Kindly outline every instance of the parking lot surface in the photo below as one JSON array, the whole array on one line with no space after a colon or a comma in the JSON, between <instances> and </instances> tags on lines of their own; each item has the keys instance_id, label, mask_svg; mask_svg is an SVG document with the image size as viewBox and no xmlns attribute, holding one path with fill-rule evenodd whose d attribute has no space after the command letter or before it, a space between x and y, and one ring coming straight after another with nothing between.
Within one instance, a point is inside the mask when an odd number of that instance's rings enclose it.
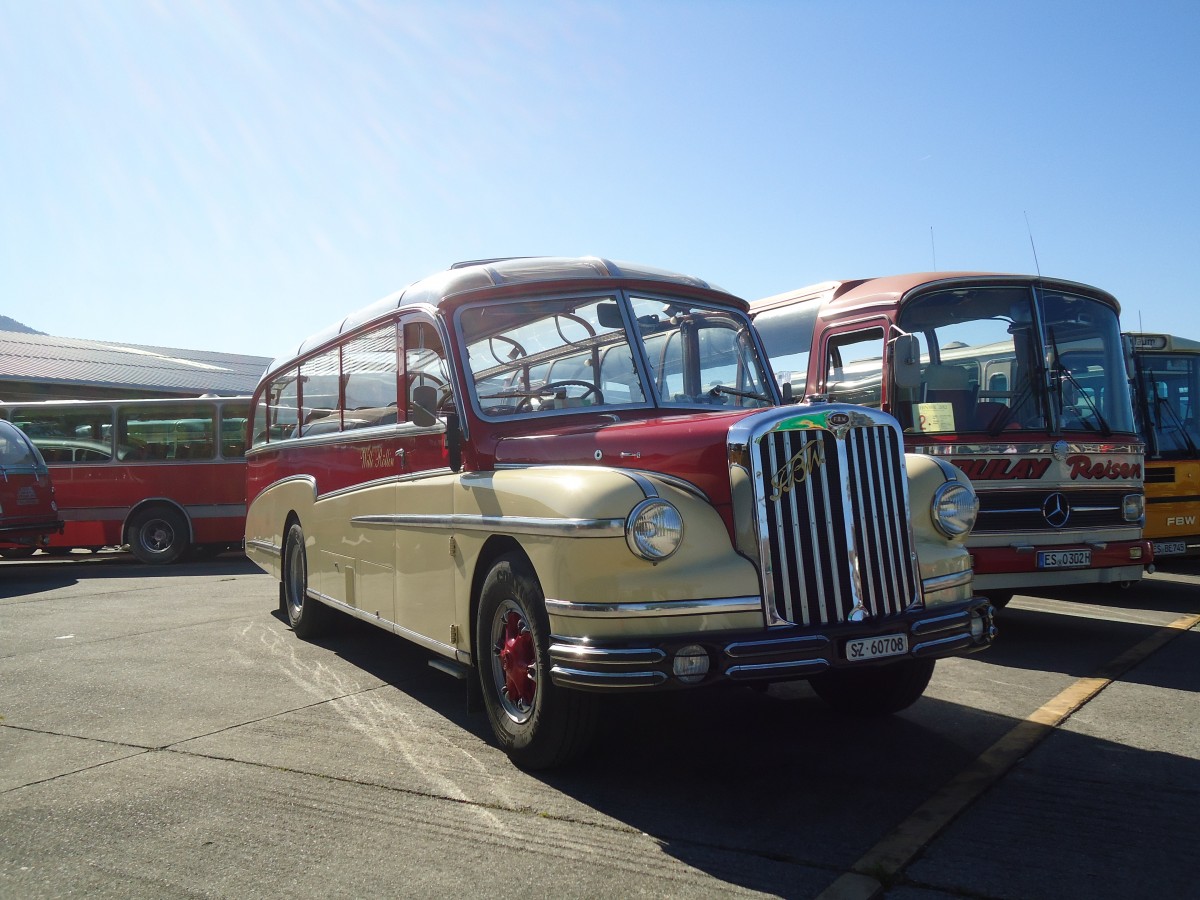
<instances>
[{"instance_id":1,"label":"parking lot surface","mask_svg":"<svg viewBox=\"0 0 1200 900\"><path fill-rule=\"evenodd\" d=\"M804 685L614 699L606 704L604 733L592 752L569 768L535 775L520 772L492 744L485 716L467 712L464 684L430 668L427 653L348 618L330 639L298 641L278 614L275 584L237 554L162 569L135 565L123 554L0 563L0 897L320 897L488 895L549 897L762 895L791 897L990 898L1188 896L1200 881L1194 838L1200 823L1200 635L1200 568L1157 573L1131 588L1019 597L1000 614L997 645L978 656L941 661L926 696L905 713L882 720L846 718L831 713Z\"/></svg>"}]
</instances>

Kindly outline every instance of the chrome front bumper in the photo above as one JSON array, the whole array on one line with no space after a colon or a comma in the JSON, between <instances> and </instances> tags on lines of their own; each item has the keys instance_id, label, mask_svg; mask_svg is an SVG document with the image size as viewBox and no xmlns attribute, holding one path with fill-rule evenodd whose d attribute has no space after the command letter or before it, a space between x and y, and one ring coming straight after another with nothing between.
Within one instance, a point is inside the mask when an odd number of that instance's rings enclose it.
<instances>
[{"instance_id":1,"label":"chrome front bumper","mask_svg":"<svg viewBox=\"0 0 1200 900\"><path fill-rule=\"evenodd\" d=\"M915 658L937 658L971 653L990 646L995 636L994 609L985 597L976 597L961 603L911 611L866 622L835 624L819 629L793 627L718 634L703 632L652 640L595 643L589 640L551 636L551 678L557 686L602 691L673 689L715 684L792 680L806 678L834 668L879 665ZM908 637L908 653L864 662L849 662L844 655L847 640L895 635L902 633ZM699 680L684 680L675 675L674 658L682 649L701 646L709 656L709 671Z\"/></svg>"}]
</instances>

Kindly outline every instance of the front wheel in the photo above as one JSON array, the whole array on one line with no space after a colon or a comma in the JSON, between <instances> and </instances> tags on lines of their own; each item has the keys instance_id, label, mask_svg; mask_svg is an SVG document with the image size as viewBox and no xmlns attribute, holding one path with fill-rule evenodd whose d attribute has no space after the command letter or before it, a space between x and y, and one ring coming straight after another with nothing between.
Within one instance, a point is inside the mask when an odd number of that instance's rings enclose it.
<instances>
[{"instance_id":1,"label":"front wheel","mask_svg":"<svg viewBox=\"0 0 1200 900\"><path fill-rule=\"evenodd\" d=\"M168 507L160 507L142 511L135 516L130 525L129 532L130 549L137 559L143 563L160 565L173 563L179 559L188 548L189 540L187 522L179 512ZM100 548L87 548L97 553Z\"/></svg>"},{"instance_id":2,"label":"front wheel","mask_svg":"<svg viewBox=\"0 0 1200 900\"><path fill-rule=\"evenodd\" d=\"M476 628L477 667L485 708L500 746L518 767L529 770L543 769L562 764L580 753L590 742L596 727L596 705L594 696L557 687L550 681L549 626L542 589L527 560L521 554L507 554L496 561L485 579L481 592Z\"/></svg>"},{"instance_id":3,"label":"front wheel","mask_svg":"<svg viewBox=\"0 0 1200 900\"><path fill-rule=\"evenodd\" d=\"M931 678L935 663L930 659L911 659L862 669L836 669L811 678L809 682L818 696L840 712L866 716L888 715L908 708L921 697Z\"/></svg>"},{"instance_id":4,"label":"front wheel","mask_svg":"<svg viewBox=\"0 0 1200 900\"><path fill-rule=\"evenodd\" d=\"M304 533L299 523L293 523L288 529L284 544L283 590L285 610L290 624L297 637L307 640L318 637L329 630L329 621L332 611L319 602L309 597L307 593L307 565Z\"/></svg>"}]
</instances>

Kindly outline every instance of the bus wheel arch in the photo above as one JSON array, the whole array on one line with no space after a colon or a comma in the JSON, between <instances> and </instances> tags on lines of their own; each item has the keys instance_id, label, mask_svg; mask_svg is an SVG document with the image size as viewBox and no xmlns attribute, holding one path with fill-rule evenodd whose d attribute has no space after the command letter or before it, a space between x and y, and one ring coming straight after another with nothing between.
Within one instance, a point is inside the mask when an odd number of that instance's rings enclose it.
<instances>
[{"instance_id":1,"label":"bus wheel arch","mask_svg":"<svg viewBox=\"0 0 1200 900\"><path fill-rule=\"evenodd\" d=\"M283 612L296 636L303 640L312 640L328 632L333 611L308 595L307 546L303 528L296 513L290 513L286 520L283 544L281 574L281 598L283 602Z\"/></svg>"},{"instance_id":2,"label":"bus wheel arch","mask_svg":"<svg viewBox=\"0 0 1200 900\"><path fill-rule=\"evenodd\" d=\"M164 565L178 561L192 545L192 533L191 522L185 511L175 503L161 499L147 500L132 509L127 518L123 532L125 541L136 558L145 564Z\"/></svg>"},{"instance_id":3,"label":"bus wheel arch","mask_svg":"<svg viewBox=\"0 0 1200 900\"><path fill-rule=\"evenodd\" d=\"M565 763L586 749L597 727L596 695L554 686L550 676L550 626L540 582L526 553L513 544L495 544L504 551L489 556L478 568L483 575L473 613L475 669L484 706L498 744L518 767L529 770L545 769Z\"/></svg>"}]
</instances>

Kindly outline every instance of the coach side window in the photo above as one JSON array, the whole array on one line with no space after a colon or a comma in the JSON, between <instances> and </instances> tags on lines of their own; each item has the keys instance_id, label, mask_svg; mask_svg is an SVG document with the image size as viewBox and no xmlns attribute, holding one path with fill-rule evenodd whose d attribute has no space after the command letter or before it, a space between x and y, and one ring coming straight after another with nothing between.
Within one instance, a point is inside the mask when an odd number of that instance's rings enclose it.
<instances>
[{"instance_id":1,"label":"coach side window","mask_svg":"<svg viewBox=\"0 0 1200 900\"><path fill-rule=\"evenodd\" d=\"M416 388L423 386L433 387L438 393L437 412L443 413L451 410L453 397L445 350L436 329L430 323L410 323L404 327L405 370L408 418L412 420L413 393Z\"/></svg>"},{"instance_id":2,"label":"coach side window","mask_svg":"<svg viewBox=\"0 0 1200 900\"><path fill-rule=\"evenodd\" d=\"M842 402L881 408L883 331L880 327L866 330L837 335L830 338L827 347L825 392L831 402Z\"/></svg>"},{"instance_id":3,"label":"coach side window","mask_svg":"<svg viewBox=\"0 0 1200 900\"><path fill-rule=\"evenodd\" d=\"M266 404L266 416L261 416L256 412L254 446L270 441L277 441L294 436L298 419L299 391L299 376L298 369L292 369L275 377L266 390L264 397Z\"/></svg>"},{"instance_id":4,"label":"coach side window","mask_svg":"<svg viewBox=\"0 0 1200 900\"><path fill-rule=\"evenodd\" d=\"M339 387L340 353L339 348L335 347L301 363L300 368L300 434L305 435L338 432L340 428L340 396Z\"/></svg>"},{"instance_id":5,"label":"coach side window","mask_svg":"<svg viewBox=\"0 0 1200 900\"><path fill-rule=\"evenodd\" d=\"M396 325L389 323L383 327L375 329L348 341L343 349L342 364L342 376L344 387L343 428L347 430L372 426L396 424L397 418L397 352Z\"/></svg>"}]
</instances>

